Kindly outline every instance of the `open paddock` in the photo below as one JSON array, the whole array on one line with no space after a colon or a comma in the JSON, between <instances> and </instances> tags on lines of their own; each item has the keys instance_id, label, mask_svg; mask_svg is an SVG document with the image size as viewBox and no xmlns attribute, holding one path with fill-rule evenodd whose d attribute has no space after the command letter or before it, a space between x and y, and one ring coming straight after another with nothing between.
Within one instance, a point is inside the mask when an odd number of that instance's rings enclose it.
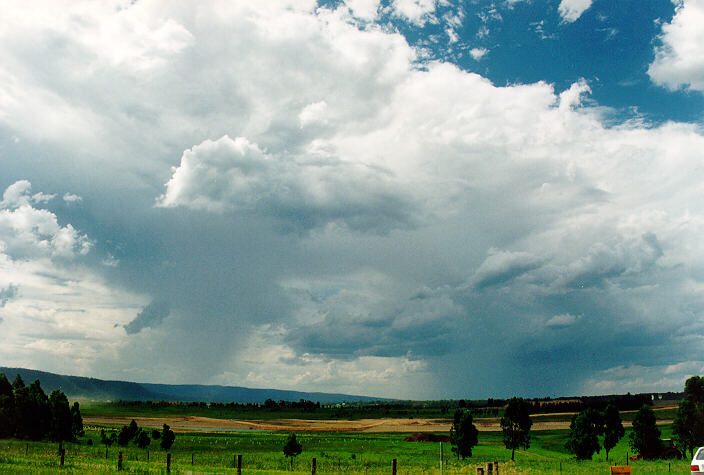
<instances>
[{"instance_id":1,"label":"open paddock","mask_svg":"<svg viewBox=\"0 0 704 475\"><path fill-rule=\"evenodd\" d=\"M293 472L282 451L287 431L271 432L255 430L216 433L180 432L172 449L171 473L235 473L236 455L242 454L242 473L311 473L312 458L316 457L317 473L347 473L360 474L391 473L392 460L397 459L398 474L440 474L440 442L406 442L402 440L409 434L401 432L314 432L299 432L298 437L304 452L295 459ZM66 444L65 466L61 470L56 443L28 442L17 440L0 440L0 473L55 473L59 471L71 473L111 473L117 470L118 453L123 452L123 471L130 473L164 473L166 468L166 454L154 440L148 449L140 449L131 443L128 447L110 446L105 458L105 446L100 444L99 427L90 425L80 444ZM443 474L475 474L478 466L495 461L499 462L501 474L557 474L561 473L592 474L608 474L611 463L623 465L628 451L627 436L610 452L612 462L607 462L603 451L590 461L578 462L564 451L565 430L544 430L534 432L530 450L516 452L516 461L510 462L510 451L504 449L500 432L482 432L471 458L463 461L453 456L447 443L443 444ZM629 461L636 473L689 473L689 460ZM663 437L669 437L669 426L663 426ZM87 443L88 438L94 442L92 446Z\"/></svg>"}]
</instances>

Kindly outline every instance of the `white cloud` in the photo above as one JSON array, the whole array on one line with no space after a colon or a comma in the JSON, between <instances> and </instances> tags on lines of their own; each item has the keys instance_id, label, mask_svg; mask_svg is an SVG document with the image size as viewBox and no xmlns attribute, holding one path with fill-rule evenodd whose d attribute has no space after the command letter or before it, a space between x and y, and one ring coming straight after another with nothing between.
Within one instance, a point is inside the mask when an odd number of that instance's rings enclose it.
<instances>
[{"instance_id":1,"label":"white cloud","mask_svg":"<svg viewBox=\"0 0 704 475\"><path fill-rule=\"evenodd\" d=\"M3 194L3 199L0 203L0 207L5 208L15 208L24 205L28 205L30 202L30 197L29 192L31 188L31 183L26 180L20 180L7 187Z\"/></svg>"},{"instance_id":2,"label":"white cloud","mask_svg":"<svg viewBox=\"0 0 704 475\"><path fill-rule=\"evenodd\" d=\"M573 315L568 313L556 315L552 317L546 321L545 325L549 327L567 327L573 325L579 321L583 317L580 315Z\"/></svg>"},{"instance_id":3,"label":"white cloud","mask_svg":"<svg viewBox=\"0 0 704 475\"><path fill-rule=\"evenodd\" d=\"M303 108L303 109L298 116L301 128L305 127L311 124L320 123L326 123L325 116L327 108L327 103L323 100L318 102L312 103Z\"/></svg>"},{"instance_id":4,"label":"white cloud","mask_svg":"<svg viewBox=\"0 0 704 475\"><path fill-rule=\"evenodd\" d=\"M415 219L407 213L411 211L410 194L400 188L391 172L375 166L349 162L328 156L273 156L242 136L235 139L225 136L215 141L208 140L183 153L180 166L174 169L172 178L166 185L166 190L157 203L164 207L186 206L190 208L218 212L229 210L257 210L306 228L338 222L354 229L384 229L388 226L409 226Z\"/></svg>"},{"instance_id":5,"label":"white cloud","mask_svg":"<svg viewBox=\"0 0 704 475\"><path fill-rule=\"evenodd\" d=\"M36 196L44 197L48 196L41 193L30 195L31 184L26 179L10 185L3 194L3 200L0 204L0 244L5 252L18 257L50 256L72 257L78 254L85 254L90 250L91 244L86 235L78 233L70 224L63 226L58 224L56 215L46 210L33 208L29 202L36 201L47 201Z\"/></svg>"},{"instance_id":6,"label":"white cloud","mask_svg":"<svg viewBox=\"0 0 704 475\"><path fill-rule=\"evenodd\" d=\"M580 105L584 94L591 93L591 89L584 79L581 79L577 82L573 83L569 89L564 91L559 95L560 99L559 104L560 110L565 111L569 109Z\"/></svg>"},{"instance_id":7,"label":"white cloud","mask_svg":"<svg viewBox=\"0 0 704 475\"><path fill-rule=\"evenodd\" d=\"M681 87L688 87L695 90L704 91L704 49L702 45L704 41L704 0L683 0L677 5L676 12L671 22L663 25L661 39L662 45L655 48L655 58L648 70L648 74L655 83L666 87L671 90L675 90Z\"/></svg>"},{"instance_id":8,"label":"white cloud","mask_svg":"<svg viewBox=\"0 0 704 475\"><path fill-rule=\"evenodd\" d=\"M394 14L405 19L410 22L419 26L424 25L428 18L436 9L436 0L393 0L392 6Z\"/></svg>"},{"instance_id":9,"label":"white cloud","mask_svg":"<svg viewBox=\"0 0 704 475\"><path fill-rule=\"evenodd\" d=\"M482 59L489 51L485 48L473 48L470 50L470 54L474 60L478 61Z\"/></svg>"},{"instance_id":10,"label":"white cloud","mask_svg":"<svg viewBox=\"0 0 704 475\"><path fill-rule=\"evenodd\" d=\"M561 0L558 9L559 13L565 22L569 22L570 23L576 21L583 13L585 11L590 8L593 0Z\"/></svg>"},{"instance_id":11,"label":"white cloud","mask_svg":"<svg viewBox=\"0 0 704 475\"><path fill-rule=\"evenodd\" d=\"M128 322L134 312L134 306L143 302L145 298L121 290L105 282L102 277L75 261L90 249L90 241L70 224L60 226L56 215L48 211L33 208L30 203L37 194L30 195L31 185L28 181L19 181L6 188L0 208L0 307L2 311L0 338L0 359L7 365L36 368L52 371L87 374L95 359L114 356L121 343L118 331L113 329L115 322ZM65 265L67 258L75 258L70 266Z\"/></svg>"},{"instance_id":12,"label":"white cloud","mask_svg":"<svg viewBox=\"0 0 704 475\"><path fill-rule=\"evenodd\" d=\"M267 325L261 327L251 336L236 359L245 364L235 378L245 382L246 386L263 388L280 387L305 391L315 387L327 392L339 392L349 394L373 394L379 397L395 397L398 387L412 380L420 382L427 374L429 369L427 363L414 357L410 353L395 357L362 356L337 360L310 353L299 354L292 348L281 341L285 331L281 329ZM218 379L212 382L226 384L234 378L230 377ZM359 381L365 381L365 390L360 390ZM257 354L257 358L251 358L252 354Z\"/></svg>"},{"instance_id":13,"label":"white cloud","mask_svg":"<svg viewBox=\"0 0 704 475\"><path fill-rule=\"evenodd\" d=\"M136 306L144 301L144 297L120 290L105 282L101 276L80 267L64 268L44 258L29 260L14 260L0 252L0 289L6 285L14 285L18 289L15 296L7 301L3 307L0 337L0 355L5 365L34 368L57 372L95 376L91 373L95 361L104 358L115 358L125 336L123 330L114 328L115 323L128 322L136 312Z\"/></svg>"},{"instance_id":14,"label":"white cloud","mask_svg":"<svg viewBox=\"0 0 704 475\"><path fill-rule=\"evenodd\" d=\"M74 202L82 201L82 197L78 195L66 192L63 196L62 199L67 203L76 203Z\"/></svg>"},{"instance_id":15,"label":"white cloud","mask_svg":"<svg viewBox=\"0 0 704 475\"><path fill-rule=\"evenodd\" d=\"M598 372L594 377L587 380L583 386L584 394L614 394L622 393L622 388L630 388L629 391L633 393L650 392L654 393L674 391L682 391L685 382L689 377L701 374L704 370L704 363L700 360L693 360L669 365L621 365Z\"/></svg>"},{"instance_id":16,"label":"white cloud","mask_svg":"<svg viewBox=\"0 0 704 475\"><path fill-rule=\"evenodd\" d=\"M349 7L354 16L369 21L371 21L377 18L380 5L380 0L345 0L345 4Z\"/></svg>"}]
</instances>

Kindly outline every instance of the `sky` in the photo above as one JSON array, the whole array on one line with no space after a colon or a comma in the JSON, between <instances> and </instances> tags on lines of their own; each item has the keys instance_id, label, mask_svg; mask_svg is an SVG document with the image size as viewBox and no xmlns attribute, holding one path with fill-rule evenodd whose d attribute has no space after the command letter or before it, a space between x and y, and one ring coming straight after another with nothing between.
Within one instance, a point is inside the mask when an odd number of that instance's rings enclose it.
<instances>
[{"instance_id":1,"label":"sky","mask_svg":"<svg viewBox=\"0 0 704 475\"><path fill-rule=\"evenodd\" d=\"M685 379L704 370L704 0L398 0L138 1L4 0L0 14L0 364L75 375L146 382L216 384L417 399L531 397L681 390Z\"/></svg>"}]
</instances>

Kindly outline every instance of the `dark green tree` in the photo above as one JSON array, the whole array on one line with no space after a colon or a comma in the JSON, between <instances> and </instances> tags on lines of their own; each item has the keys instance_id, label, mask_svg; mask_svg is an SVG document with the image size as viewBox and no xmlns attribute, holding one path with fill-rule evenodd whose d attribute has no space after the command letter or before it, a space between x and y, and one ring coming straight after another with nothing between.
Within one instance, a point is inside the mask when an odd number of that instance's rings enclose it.
<instances>
[{"instance_id":1,"label":"dark green tree","mask_svg":"<svg viewBox=\"0 0 704 475\"><path fill-rule=\"evenodd\" d=\"M49 403L51 411L51 425L50 436L52 441L71 441L75 440L73 430L73 421L71 411L68 400L65 394L58 390L54 390L49 397Z\"/></svg>"},{"instance_id":2,"label":"dark green tree","mask_svg":"<svg viewBox=\"0 0 704 475\"><path fill-rule=\"evenodd\" d=\"M13 390L17 390L18 389L23 388L26 386L20 374L18 373L15 378L14 382L13 383Z\"/></svg>"},{"instance_id":3,"label":"dark green tree","mask_svg":"<svg viewBox=\"0 0 704 475\"><path fill-rule=\"evenodd\" d=\"M598 436L603 432L603 425L601 413L592 408L588 408L573 417L570 426L570 431L566 442L565 447L569 452L575 455L578 460L587 460L591 459L594 453L599 453L600 447Z\"/></svg>"},{"instance_id":4,"label":"dark green tree","mask_svg":"<svg viewBox=\"0 0 704 475\"><path fill-rule=\"evenodd\" d=\"M288 437L285 444L283 448L283 452L285 456L290 458L291 468L293 470L293 459L297 456L302 452L302 445L298 442L294 433L291 433Z\"/></svg>"},{"instance_id":5,"label":"dark green tree","mask_svg":"<svg viewBox=\"0 0 704 475\"><path fill-rule=\"evenodd\" d=\"M48 398L42 389L39 380L35 380L30 386L17 385L14 391L15 409L15 424L17 437L33 440L39 440L49 435L51 428L52 413Z\"/></svg>"},{"instance_id":6,"label":"dark green tree","mask_svg":"<svg viewBox=\"0 0 704 475\"><path fill-rule=\"evenodd\" d=\"M72 427L72 431L74 438L81 437L84 435L83 423L82 418L80 411L79 403L75 401L71 409Z\"/></svg>"},{"instance_id":7,"label":"dark green tree","mask_svg":"<svg viewBox=\"0 0 704 475\"><path fill-rule=\"evenodd\" d=\"M690 458L693 458L694 448L704 445L704 387L704 378L697 376L693 376L686 381L684 390L685 394L683 399L680 401L677 413L673 423L673 437L678 447L685 452L689 452Z\"/></svg>"},{"instance_id":8,"label":"dark green tree","mask_svg":"<svg viewBox=\"0 0 704 475\"><path fill-rule=\"evenodd\" d=\"M171 430L169 425L165 424L164 423L163 428L161 435L161 440L160 444L163 449L168 451L173 444L175 440L175 433Z\"/></svg>"},{"instance_id":9,"label":"dark green tree","mask_svg":"<svg viewBox=\"0 0 704 475\"><path fill-rule=\"evenodd\" d=\"M161 435L161 432L156 429L154 429L153 431L152 429L151 437L153 440L157 440L160 439Z\"/></svg>"},{"instance_id":10,"label":"dark green tree","mask_svg":"<svg viewBox=\"0 0 704 475\"><path fill-rule=\"evenodd\" d=\"M114 432L110 432L108 435L103 428L100 433L101 439L101 443L105 445L106 447L105 457L107 460L108 456L108 447L115 443L117 439L117 434Z\"/></svg>"},{"instance_id":11,"label":"dark green tree","mask_svg":"<svg viewBox=\"0 0 704 475\"><path fill-rule=\"evenodd\" d=\"M0 438L12 437L15 433L15 413L13 388L7 379L4 373L0 373Z\"/></svg>"},{"instance_id":12,"label":"dark green tree","mask_svg":"<svg viewBox=\"0 0 704 475\"><path fill-rule=\"evenodd\" d=\"M473 423L473 418L471 412L465 409L456 409L453 419L453 424L450 431L450 435L452 447L452 451L456 453L458 458L464 459L472 456L472 448L478 444L478 432Z\"/></svg>"},{"instance_id":13,"label":"dark green tree","mask_svg":"<svg viewBox=\"0 0 704 475\"><path fill-rule=\"evenodd\" d=\"M117 441L118 445L123 446L127 446L131 440L133 440L139 431L139 427L134 419L132 419L129 425L122 426L119 433L117 437Z\"/></svg>"},{"instance_id":14,"label":"dark green tree","mask_svg":"<svg viewBox=\"0 0 704 475\"><path fill-rule=\"evenodd\" d=\"M608 461L609 452L618 442L624 435L625 431L622 424L619 411L616 406L609 404L606 408L603 416L604 426L604 437L603 444L606 454L606 460Z\"/></svg>"},{"instance_id":15,"label":"dark green tree","mask_svg":"<svg viewBox=\"0 0 704 475\"><path fill-rule=\"evenodd\" d=\"M691 376L685 383L684 391L686 396L696 403L704 402L704 378L699 376Z\"/></svg>"},{"instance_id":16,"label":"dark green tree","mask_svg":"<svg viewBox=\"0 0 704 475\"><path fill-rule=\"evenodd\" d=\"M503 416L500 422L503 434L503 440L506 448L512 450L511 460L514 460L515 452L517 448L529 449L530 445L530 430L532 425L532 421L530 417L530 405L521 398L514 397L509 400Z\"/></svg>"},{"instance_id":17,"label":"dark green tree","mask_svg":"<svg viewBox=\"0 0 704 475\"><path fill-rule=\"evenodd\" d=\"M676 444L682 451L689 452L691 458L693 458L693 453L695 448L701 445L700 441L704 430L702 426L703 415L701 405L697 404L690 399L686 397L681 400L672 426L673 438Z\"/></svg>"},{"instance_id":18,"label":"dark green tree","mask_svg":"<svg viewBox=\"0 0 704 475\"><path fill-rule=\"evenodd\" d=\"M151 441L151 439L146 431L140 429L135 437L135 443L139 448L144 449L150 445Z\"/></svg>"},{"instance_id":19,"label":"dark green tree","mask_svg":"<svg viewBox=\"0 0 704 475\"><path fill-rule=\"evenodd\" d=\"M633 451L644 459L651 459L659 457L662 448L662 444L660 438L660 431L656 425L656 420L653 410L647 405L643 405L636 415L633 421L633 428L630 437L629 444Z\"/></svg>"}]
</instances>

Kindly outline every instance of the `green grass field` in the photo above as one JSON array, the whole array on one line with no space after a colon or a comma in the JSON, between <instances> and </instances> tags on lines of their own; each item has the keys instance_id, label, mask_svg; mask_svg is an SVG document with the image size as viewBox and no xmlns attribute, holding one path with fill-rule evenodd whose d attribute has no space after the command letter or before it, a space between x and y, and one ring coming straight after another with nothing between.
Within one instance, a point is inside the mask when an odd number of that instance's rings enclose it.
<instances>
[{"instance_id":1,"label":"green grass field","mask_svg":"<svg viewBox=\"0 0 704 475\"><path fill-rule=\"evenodd\" d=\"M403 442L406 434L376 433L298 433L297 437L303 446L303 453L295 459L293 471L281 452L287 433L240 432L223 434L179 433L172 449L172 473L193 473L233 472L235 454L243 454L243 473L310 473L312 458L317 460L318 473L391 473L392 459L397 458L398 474L440 473L440 443ZM111 446L108 450L108 459L105 458L105 446L99 444L99 429L91 426L80 444L65 444L66 451L65 466L60 468L56 443L0 440L0 472L67 473L109 473L117 471L118 452L123 451L123 470L130 473L166 473L165 452L158 447L158 441L154 441L148 452L133 445L126 447ZM510 452L503 447L500 433L480 433L480 444L474 449L472 458L461 462L451 455L449 444L443 444L445 455L445 473L476 473L476 467L490 461L499 461L502 474L525 473L557 474L561 473L608 474L610 465L615 464L624 465L628 449L626 437L610 453L611 462L607 462L603 451L591 461L578 462L565 452L563 447L566 431L542 431L533 433L533 441L529 450L516 452L516 462L510 462ZM635 473L689 473L689 460L670 461L629 461ZM669 437L669 428L663 427L663 437ZM87 445L88 438L93 440L94 446Z\"/></svg>"},{"instance_id":2,"label":"green grass field","mask_svg":"<svg viewBox=\"0 0 704 475\"><path fill-rule=\"evenodd\" d=\"M102 416L147 417L163 417L189 415L225 419L248 419L269 420L273 419L348 420L375 418L443 418L452 417L452 412L442 413L439 408L428 408L424 407L410 408L377 408L371 405L360 407L353 406L345 407L323 407L311 412L307 412L294 408L271 410L263 408L221 407L206 407L182 405L171 405L163 407L135 406L120 405L116 403L81 401L81 411L84 416L91 416L98 415Z\"/></svg>"},{"instance_id":3,"label":"green grass field","mask_svg":"<svg viewBox=\"0 0 704 475\"><path fill-rule=\"evenodd\" d=\"M402 418L406 419L421 418L451 420L454 409L450 409L443 413L439 407L412 407L398 408L376 407L371 404L359 406L335 407L322 407L312 412L307 412L293 408L272 410L261 407L209 407L182 405L169 405L162 407L143 405L130 406L107 402L81 401L81 411L84 416L143 417L198 416L222 419L254 419L261 420L284 419L333 420L348 420L382 418ZM533 420L537 422L571 421L572 414L563 413L556 414L532 414ZM655 413L658 420L673 420L677 409L656 409ZM623 421L632 421L637 411L623 411L621 415ZM475 420L490 417L480 414L475 415Z\"/></svg>"}]
</instances>

